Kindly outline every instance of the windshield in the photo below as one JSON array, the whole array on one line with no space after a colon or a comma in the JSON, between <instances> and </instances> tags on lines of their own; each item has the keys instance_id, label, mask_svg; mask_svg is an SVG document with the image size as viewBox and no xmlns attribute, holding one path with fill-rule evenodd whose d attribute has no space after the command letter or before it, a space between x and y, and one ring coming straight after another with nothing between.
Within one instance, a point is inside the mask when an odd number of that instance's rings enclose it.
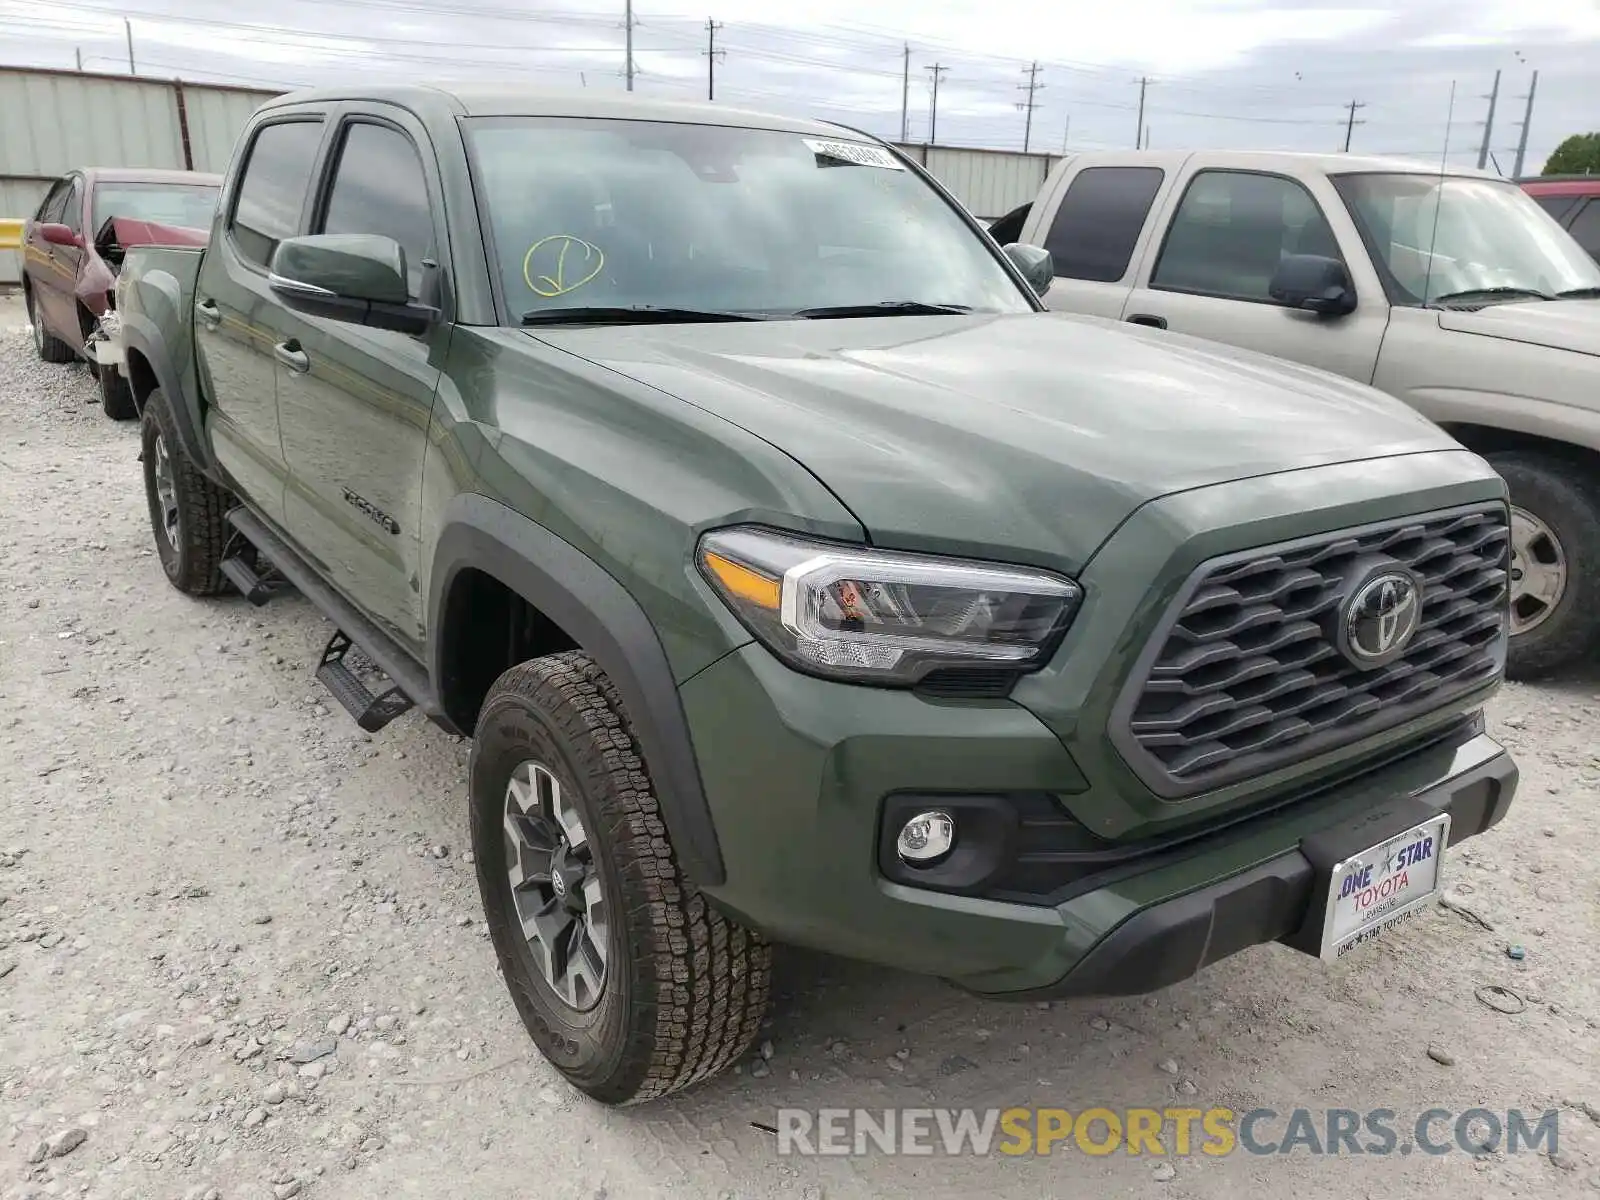
<instances>
[{"instance_id":1,"label":"windshield","mask_svg":"<svg viewBox=\"0 0 1600 1200\"><path fill-rule=\"evenodd\" d=\"M560 309L644 308L787 316L811 309L904 302L995 312L1029 312L1032 306L985 244L941 197L882 148L862 142L831 142L790 132L657 122L564 118L498 118L467 121L480 204L486 209L509 319L560 319ZM884 308L885 315L916 310Z\"/></svg>"},{"instance_id":2,"label":"windshield","mask_svg":"<svg viewBox=\"0 0 1600 1200\"><path fill-rule=\"evenodd\" d=\"M1353 214L1382 273L1393 304L1422 305L1463 292L1488 291L1535 292L1546 296L1600 286L1600 268L1557 222L1516 185L1480 179L1444 178L1413 174L1361 174L1335 177L1335 184Z\"/></svg>"},{"instance_id":3,"label":"windshield","mask_svg":"<svg viewBox=\"0 0 1600 1200\"><path fill-rule=\"evenodd\" d=\"M95 186L93 227L98 229L110 218L123 218L170 226L205 229L211 225L220 189L215 186L187 184L104 182Z\"/></svg>"}]
</instances>

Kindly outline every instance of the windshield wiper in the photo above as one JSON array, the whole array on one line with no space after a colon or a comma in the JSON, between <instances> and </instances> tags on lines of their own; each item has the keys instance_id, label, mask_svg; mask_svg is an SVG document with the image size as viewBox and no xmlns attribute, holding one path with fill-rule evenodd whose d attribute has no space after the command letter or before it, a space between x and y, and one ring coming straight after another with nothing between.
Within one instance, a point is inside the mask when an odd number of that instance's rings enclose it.
<instances>
[{"instance_id":1,"label":"windshield wiper","mask_svg":"<svg viewBox=\"0 0 1600 1200\"><path fill-rule=\"evenodd\" d=\"M815 319L907 315L967 314L973 310L970 306L955 304L939 304L908 300L890 300L875 303L829 306L808 308L795 311L792 316L809 319Z\"/></svg>"},{"instance_id":2,"label":"windshield wiper","mask_svg":"<svg viewBox=\"0 0 1600 1200\"><path fill-rule=\"evenodd\" d=\"M1578 288L1564 290L1556 294L1558 299L1585 299L1600 298L1600 286L1587 286Z\"/></svg>"},{"instance_id":3,"label":"windshield wiper","mask_svg":"<svg viewBox=\"0 0 1600 1200\"><path fill-rule=\"evenodd\" d=\"M521 326L602 323L634 324L750 321L768 319L760 315L724 310L706 310L650 305L627 306L578 306L530 311L521 316Z\"/></svg>"},{"instance_id":4,"label":"windshield wiper","mask_svg":"<svg viewBox=\"0 0 1600 1200\"><path fill-rule=\"evenodd\" d=\"M1490 300L1501 298L1515 298L1519 297L1543 300L1553 300L1557 297L1549 293L1533 289L1514 287L1491 287L1463 290L1434 297L1429 303L1430 306L1437 306L1451 301Z\"/></svg>"}]
</instances>

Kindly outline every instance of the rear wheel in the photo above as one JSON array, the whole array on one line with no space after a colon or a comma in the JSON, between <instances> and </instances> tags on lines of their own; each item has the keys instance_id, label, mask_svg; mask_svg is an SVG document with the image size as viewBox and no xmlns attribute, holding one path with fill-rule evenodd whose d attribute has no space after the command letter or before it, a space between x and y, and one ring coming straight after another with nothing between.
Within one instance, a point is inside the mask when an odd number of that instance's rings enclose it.
<instances>
[{"instance_id":1,"label":"rear wheel","mask_svg":"<svg viewBox=\"0 0 1600 1200\"><path fill-rule=\"evenodd\" d=\"M497 957L520 1016L541 1051L573 1084L604 1104L626 1104L660 1097L715 1075L737 1060L757 1034L769 995L770 948L763 938L714 911L680 872L644 760L611 681L584 652L570 651L514 666L493 684L478 719L470 771L471 827L480 888Z\"/></svg>"},{"instance_id":2,"label":"rear wheel","mask_svg":"<svg viewBox=\"0 0 1600 1200\"><path fill-rule=\"evenodd\" d=\"M1488 459L1508 484L1512 506L1511 639L1508 672L1514 678L1534 678L1584 659L1600 647L1600 497L1581 469L1558 459L1520 452L1491 454Z\"/></svg>"},{"instance_id":3,"label":"rear wheel","mask_svg":"<svg viewBox=\"0 0 1600 1200\"><path fill-rule=\"evenodd\" d=\"M176 433L176 423L169 402L160 389L153 390L146 399L141 427L142 460L150 517L158 555L169 581L181 591L194 595L210 595L221 591L226 584L220 570L225 546L225 514L233 499L228 492L204 476L187 456Z\"/></svg>"},{"instance_id":4,"label":"rear wheel","mask_svg":"<svg viewBox=\"0 0 1600 1200\"><path fill-rule=\"evenodd\" d=\"M70 345L46 332L31 287L25 291L25 305L29 322L33 332L33 338L36 352L39 358L47 363L64 364L72 362L75 357Z\"/></svg>"}]
</instances>

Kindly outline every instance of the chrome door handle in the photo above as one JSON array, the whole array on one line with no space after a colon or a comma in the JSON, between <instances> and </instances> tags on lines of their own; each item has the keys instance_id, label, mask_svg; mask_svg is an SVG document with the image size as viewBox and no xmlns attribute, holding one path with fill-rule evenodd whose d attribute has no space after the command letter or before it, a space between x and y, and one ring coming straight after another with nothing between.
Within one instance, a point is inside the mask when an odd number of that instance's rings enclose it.
<instances>
[{"instance_id":1,"label":"chrome door handle","mask_svg":"<svg viewBox=\"0 0 1600 1200\"><path fill-rule=\"evenodd\" d=\"M302 374L310 370L310 358L295 339L291 341L277 344L273 352L276 359L293 373Z\"/></svg>"},{"instance_id":2,"label":"chrome door handle","mask_svg":"<svg viewBox=\"0 0 1600 1200\"><path fill-rule=\"evenodd\" d=\"M209 300L197 301L194 307L196 315L208 329L215 329L221 323L221 316L220 311L215 303Z\"/></svg>"}]
</instances>

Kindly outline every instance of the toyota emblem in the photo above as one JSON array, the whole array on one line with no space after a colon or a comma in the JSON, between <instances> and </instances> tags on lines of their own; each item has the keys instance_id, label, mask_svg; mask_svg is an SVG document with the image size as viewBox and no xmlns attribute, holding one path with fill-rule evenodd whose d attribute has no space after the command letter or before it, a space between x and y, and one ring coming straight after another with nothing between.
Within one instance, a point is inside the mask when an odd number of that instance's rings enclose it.
<instances>
[{"instance_id":1,"label":"toyota emblem","mask_svg":"<svg viewBox=\"0 0 1600 1200\"><path fill-rule=\"evenodd\" d=\"M1359 666L1372 667L1383 665L1399 656L1411 642L1420 625L1422 613L1421 587L1415 577L1403 571L1389 570L1372 575L1354 592L1346 606L1343 618L1346 654Z\"/></svg>"}]
</instances>

